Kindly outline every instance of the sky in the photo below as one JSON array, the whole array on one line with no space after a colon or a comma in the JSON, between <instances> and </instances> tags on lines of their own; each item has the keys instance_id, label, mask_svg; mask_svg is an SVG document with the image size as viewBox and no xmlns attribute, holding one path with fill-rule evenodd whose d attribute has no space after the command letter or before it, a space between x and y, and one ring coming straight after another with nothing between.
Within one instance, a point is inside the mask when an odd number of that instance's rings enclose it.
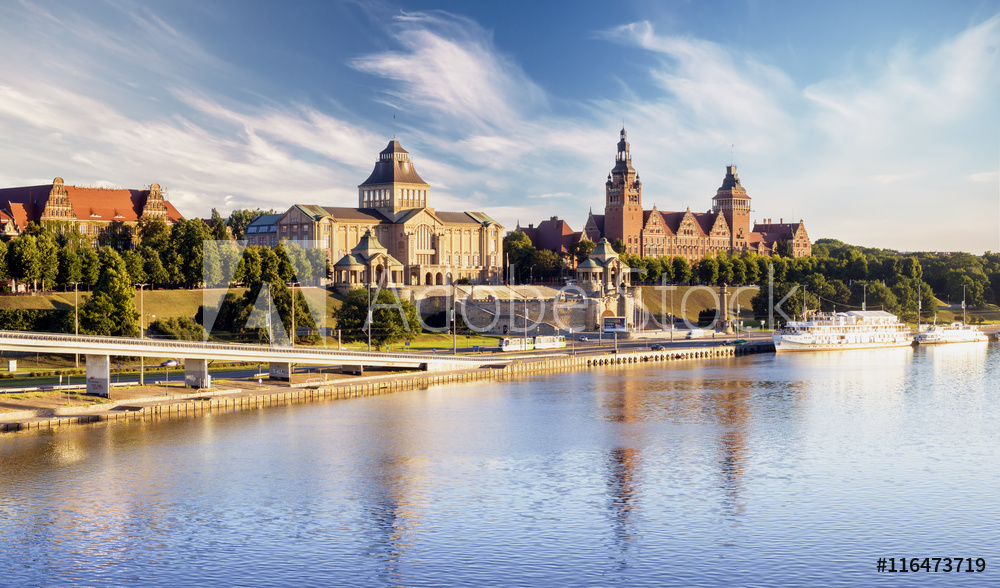
<instances>
[{"instance_id":1,"label":"sky","mask_svg":"<svg viewBox=\"0 0 1000 588\"><path fill-rule=\"evenodd\" d=\"M731 162L752 199L753 219L804 220L808 236L903 251L1000 251L1000 1L810 2L775 1L455 2L192 0L0 0L0 187L50 183L57 175L73 185L141 188L157 182L186 217L208 217L213 206L225 215L237 208L287 209L292 204L357 206L357 189L390 139L397 136L431 190L430 205L437 209L483 211L510 228L558 216L580 231L590 210L603 214L604 183L614 163L619 131L626 127L646 209L706 211Z\"/></svg>"}]
</instances>

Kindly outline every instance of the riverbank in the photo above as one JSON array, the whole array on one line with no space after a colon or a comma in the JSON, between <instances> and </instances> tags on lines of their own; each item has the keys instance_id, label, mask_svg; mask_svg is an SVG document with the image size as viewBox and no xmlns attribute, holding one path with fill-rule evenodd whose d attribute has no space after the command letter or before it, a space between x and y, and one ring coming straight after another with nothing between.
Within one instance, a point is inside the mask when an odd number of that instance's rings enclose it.
<instances>
[{"instance_id":1,"label":"riverbank","mask_svg":"<svg viewBox=\"0 0 1000 588\"><path fill-rule=\"evenodd\" d=\"M141 396L141 389L134 389L128 394L106 403L83 406L37 406L0 414L0 432L55 430L69 426L107 421L139 421L197 416L213 412L245 410L299 403L345 399L422 389L441 384L509 379L539 373L653 362L670 362L727 357L768 351L766 344L745 346L681 347L655 351L647 350L617 353L541 355L517 357L509 365L439 373L391 373L368 376L349 377L327 382L314 380L275 387L258 386L213 390L203 390L172 394L155 394L164 388L149 388L151 396Z\"/></svg>"}]
</instances>

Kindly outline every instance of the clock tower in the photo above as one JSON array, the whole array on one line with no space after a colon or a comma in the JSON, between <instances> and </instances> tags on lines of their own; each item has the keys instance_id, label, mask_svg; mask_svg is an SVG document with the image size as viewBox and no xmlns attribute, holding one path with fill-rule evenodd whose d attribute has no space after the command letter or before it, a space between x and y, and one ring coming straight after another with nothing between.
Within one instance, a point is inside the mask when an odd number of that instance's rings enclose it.
<instances>
[{"instance_id":1,"label":"clock tower","mask_svg":"<svg viewBox=\"0 0 1000 588\"><path fill-rule=\"evenodd\" d=\"M630 145L627 139L626 129L622 128L617 148L616 163L610 174L606 183L605 236L613 245L620 238L624 244L626 253L641 254L640 236L643 226L643 212L641 200L641 182L631 163Z\"/></svg>"}]
</instances>

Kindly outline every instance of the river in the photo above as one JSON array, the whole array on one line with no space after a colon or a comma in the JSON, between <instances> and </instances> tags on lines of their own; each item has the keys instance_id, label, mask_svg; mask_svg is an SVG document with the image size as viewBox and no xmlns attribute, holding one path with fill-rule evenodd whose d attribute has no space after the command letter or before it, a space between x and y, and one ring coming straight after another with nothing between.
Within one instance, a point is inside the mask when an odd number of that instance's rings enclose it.
<instances>
[{"instance_id":1,"label":"river","mask_svg":"<svg viewBox=\"0 0 1000 588\"><path fill-rule=\"evenodd\" d=\"M219 586L733 586L996 585L1000 559L1000 397L1000 347L987 346L771 355L559 373L488 384L452 385L377 397L215 414L193 419L116 423L0 436L1 505L0 570L10 585ZM876 560L882 558L984 557L983 573L877 573Z\"/></svg>"}]
</instances>

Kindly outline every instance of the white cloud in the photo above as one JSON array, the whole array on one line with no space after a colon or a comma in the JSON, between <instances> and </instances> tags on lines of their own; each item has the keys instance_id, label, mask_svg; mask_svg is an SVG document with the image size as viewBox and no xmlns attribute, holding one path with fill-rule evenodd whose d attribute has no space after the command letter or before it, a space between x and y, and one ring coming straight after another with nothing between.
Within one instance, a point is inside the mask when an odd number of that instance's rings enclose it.
<instances>
[{"instance_id":1,"label":"white cloud","mask_svg":"<svg viewBox=\"0 0 1000 588\"><path fill-rule=\"evenodd\" d=\"M619 94L562 99L558 107L512 57L496 47L491 33L472 20L442 12L404 13L388 24L387 49L349 60L351 67L372 75L378 99L400 110L399 135L423 178L432 184L432 205L442 210L483 210L507 226L541 221L557 213L580 231L588 208L603 210L605 177L613 165L620 119L626 116L634 163L643 180L645 208L706 210L733 157L759 217L803 217L812 238L830 236L861 244L910 249L995 249L997 206L995 168L1000 17L995 17L929 49L900 43L887 55L874 55L848 73L803 86L764 56L694 37L659 34L650 22L631 23L598 34L602 38L642 52L630 63L646 77L643 84L624 78ZM261 206L283 209L297 201L349 206L387 139L373 123L338 105L336 116L317 106L279 96L246 102L212 91L208 78L254 76L219 60L186 31L165 21L143 5L119 5L116 20L82 16L72 3L50 12L23 2L0 25L0 127L11 140L0 142L0 182L7 186L42 182L58 175L77 183L107 181L132 187L159 181L186 215L207 216L207 209ZM26 31L62 30L38 44ZM985 211L970 221L968 209Z\"/></svg>"},{"instance_id":2,"label":"white cloud","mask_svg":"<svg viewBox=\"0 0 1000 588\"><path fill-rule=\"evenodd\" d=\"M405 13L396 17L394 26L395 36L404 51L390 51L354 59L350 63L356 69L403 83L400 89L386 92L390 103L400 108L428 112L479 129L508 129L521 118L521 110L544 106L545 98L541 89L525 75L518 65L495 50L489 33L469 19L438 12L434 13Z\"/></svg>"}]
</instances>

